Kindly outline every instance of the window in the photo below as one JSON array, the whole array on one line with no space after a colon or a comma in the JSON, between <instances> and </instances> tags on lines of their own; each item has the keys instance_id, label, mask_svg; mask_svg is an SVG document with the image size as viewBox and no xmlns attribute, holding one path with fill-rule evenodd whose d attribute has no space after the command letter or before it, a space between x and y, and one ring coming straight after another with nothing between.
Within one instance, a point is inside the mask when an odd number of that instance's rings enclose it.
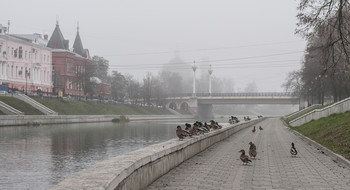
<instances>
[{"instance_id":1,"label":"window","mask_svg":"<svg viewBox=\"0 0 350 190\"><path fill-rule=\"evenodd\" d=\"M27 59L27 51L25 51L25 59Z\"/></svg>"},{"instance_id":2,"label":"window","mask_svg":"<svg viewBox=\"0 0 350 190\"><path fill-rule=\"evenodd\" d=\"M19 48L18 56L21 60L23 54L23 50L21 45Z\"/></svg>"},{"instance_id":3,"label":"window","mask_svg":"<svg viewBox=\"0 0 350 190\"><path fill-rule=\"evenodd\" d=\"M12 46L11 51L11 55L14 56L14 48Z\"/></svg>"},{"instance_id":4,"label":"window","mask_svg":"<svg viewBox=\"0 0 350 190\"><path fill-rule=\"evenodd\" d=\"M44 55L44 64L46 61L46 55Z\"/></svg>"},{"instance_id":5,"label":"window","mask_svg":"<svg viewBox=\"0 0 350 190\"><path fill-rule=\"evenodd\" d=\"M15 73L15 77L18 78L18 66L16 66Z\"/></svg>"}]
</instances>

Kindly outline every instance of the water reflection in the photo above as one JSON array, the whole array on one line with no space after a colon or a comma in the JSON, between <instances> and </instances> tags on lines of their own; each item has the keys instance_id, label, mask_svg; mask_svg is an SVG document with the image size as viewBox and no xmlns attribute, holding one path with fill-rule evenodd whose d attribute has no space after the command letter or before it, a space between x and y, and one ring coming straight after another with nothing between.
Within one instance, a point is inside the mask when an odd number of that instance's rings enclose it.
<instances>
[{"instance_id":1,"label":"water reflection","mask_svg":"<svg viewBox=\"0 0 350 190\"><path fill-rule=\"evenodd\" d=\"M152 121L132 122L123 124L113 123L76 124L62 125L49 125L34 127L0 127L0 185L1 189L48 189L74 173L95 164L100 161L153 144L165 141L175 137L175 126L187 122L195 122L191 121L171 120L173 121Z\"/></svg>"}]
</instances>

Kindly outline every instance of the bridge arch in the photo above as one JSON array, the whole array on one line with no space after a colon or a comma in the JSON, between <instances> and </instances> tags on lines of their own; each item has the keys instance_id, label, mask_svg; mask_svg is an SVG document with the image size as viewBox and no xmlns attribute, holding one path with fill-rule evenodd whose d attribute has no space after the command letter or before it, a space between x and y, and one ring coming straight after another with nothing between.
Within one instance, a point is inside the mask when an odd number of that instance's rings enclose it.
<instances>
[{"instance_id":1,"label":"bridge arch","mask_svg":"<svg viewBox=\"0 0 350 190\"><path fill-rule=\"evenodd\" d=\"M189 106L187 102L182 102L180 105L180 110L189 111Z\"/></svg>"},{"instance_id":2,"label":"bridge arch","mask_svg":"<svg viewBox=\"0 0 350 190\"><path fill-rule=\"evenodd\" d=\"M174 102L170 102L168 107L171 109L176 110L177 108L177 104Z\"/></svg>"}]
</instances>

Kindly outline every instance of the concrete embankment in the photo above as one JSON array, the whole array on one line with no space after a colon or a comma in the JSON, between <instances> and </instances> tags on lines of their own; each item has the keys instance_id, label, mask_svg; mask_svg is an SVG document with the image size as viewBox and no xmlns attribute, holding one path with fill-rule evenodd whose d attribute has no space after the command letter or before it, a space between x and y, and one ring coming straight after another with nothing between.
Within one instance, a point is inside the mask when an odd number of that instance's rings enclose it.
<instances>
[{"instance_id":1,"label":"concrete embankment","mask_svg":"<svg viewBox=\"0 0 350 190\"><path fill-rule=\"evenodd\" d=\"M116 118L120 118L120 115L57 115L38 115L32 116L34 115L6 115L4 116L0 116L0 126L12 126L35 125L55 124L78 123L83 123L104 122L110 122ZM193 116L165 115L125 115L130 121L145 120L155 120L176 119L180 119L193 118Z\"/></svg>"},{"instance_id":2,"label":"concrete embankment","mask_svg":"<svg viewBox=\"0 0 350 190\"><path fill-rule=\"evenodd\" d=\"M234 125L228 125L219 130L216 130L209 133L180 141L177 139L173 139L159 144L153 145L101 162L89 168L83 170L74 174L70 177L61 182L53 188L54 190L99 189L142 189L146 187L155 180L183 162L216 143L223 140L240 130L255 124L263 120L264 118L254 120Z\"/></svg>"},{"instance_id":3,"label":"concrete embankment","mask_svg":"<svg viewBox=\"0 0 350 190\"><path fill-rule=\"evenodd\" d=\"M294 127L302 125L309 122L313 120L316 120L325 117L327 117L333 114L343 113L350 110L350 98L348 98L341 101L335 103L327 107L320 109L316 109L291 121L290 120L289 124Z\"/></svg>"}]
</instances>

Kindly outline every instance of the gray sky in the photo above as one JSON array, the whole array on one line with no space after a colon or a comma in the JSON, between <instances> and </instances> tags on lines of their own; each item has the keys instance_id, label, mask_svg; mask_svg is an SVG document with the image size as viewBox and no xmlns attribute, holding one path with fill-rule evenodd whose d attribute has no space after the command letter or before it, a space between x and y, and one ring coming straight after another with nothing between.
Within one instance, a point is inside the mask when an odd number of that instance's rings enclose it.
<instances>
[{"instance_id":1,"label":"gray sky","mask_svg":"<svg viewBox=\"0 0 350 190\"><path fill-rule=\"evenodd\" d=\"M162 64L167 64L174 56L176 50L184 61L190 64L186 66L182 65L182 69L190 69L191 63L195 60L200 69L209 69L200 61L209 60L214 69L213 76L230 78L234 78L236 91L243 90L248 83L255 82L259 91L282 91L281 85L285 80L287 73L300 68L300 64L305 46L305 41L294 34L296 23L296 10L297 2L293 0L252 0L248 1L238 0L136 0L103 0L97 1L75 0L19 0L15 1L6 1L0 12L0 23L7 26L7 20L11 20L10 33L43 33L51 35L53 31L58 17L61 30L65 38L69 40L72 47L75 38L77 22L79 21L80 33L84 48L89 49L91 55L102 56L110 61L110 69L132 74L138 79L142 79L146 72L158 73Z\"/></svg>"}]
</instances>

